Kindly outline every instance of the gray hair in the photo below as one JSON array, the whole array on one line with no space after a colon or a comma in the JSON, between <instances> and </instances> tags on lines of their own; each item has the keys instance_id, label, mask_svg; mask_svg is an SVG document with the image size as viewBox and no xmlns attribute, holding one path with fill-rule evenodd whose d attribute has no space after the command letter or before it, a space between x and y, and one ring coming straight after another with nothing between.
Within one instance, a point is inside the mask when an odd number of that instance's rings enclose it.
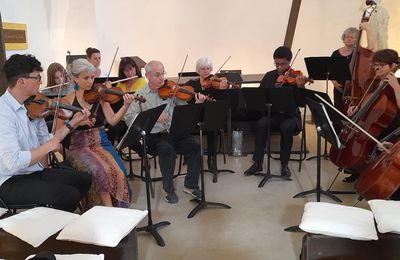
<instances>
[{"instance_id":1,"label":"gray hair","mask_svg":"<svg viewBox=\"0 0 400 260\"><path fill-rule=\"evenodd\" d=\"M355 34L357 38L358 36L359 30L357 28L353 27L350 27L345 30L344 31L342 34L341 38L344 42L344 40L346 36L346 35L351 34Z\"/></svg>"},{"instance_id":2,"label":"gray hair","mask_svg":"<svg viewBox=\"0 0 400 260\"><path fill-rule=\"evenodd\" d=\"M80 58L82 59L77 59L67 66L67 72L70 77L77 77L83 72L92 73L96 72L96 68L86 59L84 59Z\"/></svg>"},{"instance_id":3,"label":"gray hair","mask_svg":"<svg viewBox=\"0 0 400 260\"><path fill-rule=\"evenodd\" d=\"M196 72L199 72L200 68L203 67L208 67L213 68L213 64L210 58L206 57L201 57L203 58L199 58L196 63Z\"/></svg>"},{"instance_id":4,"label":"gray hair","mask_svg":"<svg viewBox=\"0 0 400 260\"><path fill-rule=\"evenodd\" d=\"M149 61L148 64L147 62L144 68L145 69L145 73L149 73L153 71L153 65L157 64L161 64L162 66L162 63L161 62L156 60L151 60L153 61Z\"/></svg>"}]
</instances>

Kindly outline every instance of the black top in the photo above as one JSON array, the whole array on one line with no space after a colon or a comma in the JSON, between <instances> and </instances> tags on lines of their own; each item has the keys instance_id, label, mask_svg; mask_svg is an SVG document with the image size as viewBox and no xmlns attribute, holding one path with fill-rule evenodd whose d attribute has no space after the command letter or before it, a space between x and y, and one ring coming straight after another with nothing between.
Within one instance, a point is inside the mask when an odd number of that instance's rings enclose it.
<instances>
[{"instance_id":1,"label":"black top","mask_svg":"<svg viewBox=\"0 0 400 260\"><path fill-rule=\"evenodd\" d=\"M105 118L102 108L102 107L99 103L99 106L98 103L94 103L89 111L93 114L96 112L96 120L95 125L92 127L91 127L87 125L77 127L76 130L86 130L91 128L95 128L99 127L104 126ZM75 96L75 98L72 105L79 108L82 108L79 103ZM97 106L98 104L98 109L97 112L96 111Z\"/></svg>"},{"instance_id":2,"label":"black top","mask_svg":"<svg viewBox=\"0 0 400 260\"><path fill-rule=\"evenodd\" d=\"M352 57L352 53L348 54L350 55L345 56L341 55L339 51L339 49L335 50L331 55L331 57L345 57L347 61L348 67L349 65ZM345 81L342 81L338 80L337 82L341 85L343 86L345 85Z\"/></svg>"},{"instance_id":3,"label":"black top","mask_svg":"<svg viewBox=\"0 0 400 260\"><path fill-rule=\"evenodd\" d=\"M278 79L279 75L277 70L276 69L266 73L260 83L260 88L273 88L277 87L276 84L276 80ZM292 115L287 115L287 116L295 117L298 128L301 129L301 115L299 109L297 109L296 113ZM286 83L281 86L278 87L287 88L292 88L295 96L298 94L296 90L297 90L297 85L291 85Z\"/></svg>"}]
</instances>

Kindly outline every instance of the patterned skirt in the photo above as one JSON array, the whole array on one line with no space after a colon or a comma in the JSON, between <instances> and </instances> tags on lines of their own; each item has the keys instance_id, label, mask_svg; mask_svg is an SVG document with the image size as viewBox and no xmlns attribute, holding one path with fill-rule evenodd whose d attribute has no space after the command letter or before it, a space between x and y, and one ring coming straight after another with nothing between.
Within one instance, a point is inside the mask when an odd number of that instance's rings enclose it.
<instances>
[{"instance_id":1,"label":"patterned skirt","mask_svg":"<svg viewBox=\"0 0 400 260\"><path fill-rule=\"evenodd\" d=\"M102 126L101 128L93 128L88 130L74 131L71 135L71 141L67 154L67 158L75 169L92 174L92 186L87 196L86 201L83 202L85 210L96 205L101 205L99 192L105 192L110 194L112 201L114 207L129 207L131 196L131 191L126 176L126 170L117 152L111 144L107 137L105 130Z\"/></svg>"}]
</instances>

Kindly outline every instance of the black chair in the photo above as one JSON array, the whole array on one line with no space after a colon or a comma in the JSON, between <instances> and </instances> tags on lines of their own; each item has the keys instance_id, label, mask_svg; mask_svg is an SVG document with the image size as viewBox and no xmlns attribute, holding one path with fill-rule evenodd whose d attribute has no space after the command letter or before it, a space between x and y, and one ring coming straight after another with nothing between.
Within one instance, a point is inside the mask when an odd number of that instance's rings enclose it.
<instances>
[{"instance_id":1,"label":"black chair","mask_svg":"<svg viewBox=\"0 0 400 260\"><path fill-rule=\"evenodd\" d=\"M300 150L293 150L292 148L291 155L299 155L299 158L291 158L288 160L293 161L297 161L299 162L298 171L301 172L302 162L307 159L306 158L308 152L306 144L306 116L307 106L304 106L304 109L302 119L302 129L293 133L293 136L297 136L301 133L300 142ZM271 151L271 158L276 160L280 160L280 158L278 157L272 156L272 154L279 154L279 151L273 150L275 151ZM280 135L280 133L278 132L271 132L271 135Z\"/></svg>"}]
</instances>

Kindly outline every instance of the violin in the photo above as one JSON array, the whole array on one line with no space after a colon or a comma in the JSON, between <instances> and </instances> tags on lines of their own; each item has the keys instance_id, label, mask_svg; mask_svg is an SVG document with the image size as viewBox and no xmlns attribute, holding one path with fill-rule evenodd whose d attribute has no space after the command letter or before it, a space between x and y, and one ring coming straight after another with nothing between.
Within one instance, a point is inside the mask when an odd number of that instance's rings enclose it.
<instances>
[{"instance_id":1,"label":"violin","mask_svg":"<svg viewBox=\"0 0 400 260\"><path fill-rule=\"evenodd\" d=\"M173 81L169 80L165 80L163 85L158 89L158 93L160 97L160 98L165 99L170 98L175 96L179 99L184 101L188 101L192 99L193 96L195 96L196 92L194 92L194 88L190 86L184 85L180 86L182 85L177 86L177 84Z\"/></svg>"},{"instance_id":2,"label":"violin","mask_svg":"<svg viewBox=\"0 0 400 260\"><path fill-rule=\"evenodd\" d=\"M275 86L281 87L284 84L295 85L297 84L296 79L299 76L303 76L303 73L299 70L295 70L291 68L288 70L283 74L278 76L277 80L276 81ZM313 83L314 83L313 79L306 77L306 82Z\"/></svg>"},{"instance_id":3,"label":"violin","mask_svg":"<svg viewBox=\"0 0 400 260\"><path fill-rule=\"evenodd\" d=\"M50 115L54 114L57 107L59 108L57 115L57 117L63 120L69 119L73 114L72 112L81 112L82 109L68 104L62 103L56 99L51 99L39 93L27 99L24 103L26 108L28 112L28 116L32 119L44 118Z\"/></svg>"},{"instance_id":4,"label":"violin","mask_svg":"<svg viewBox=\"0 0 400 260\"><path fill-rule=\"evenodd\" d=\"M90 104L96 103L102 100L111 104L114 104L118 102L126 93L121 90L121 88L117 87L108 88L104 85L100 83L95 83L91 90L85 90L84 95L84 99ZM146 102L145 98L141 96L135 95L134 99L139 102L142 103Z\"/></svg>"},{"instance_id":5,"label":"violin","mask_svg":"<svg viewBox=\"0 0 400 260\"><path fill-rule=\"evenodd\" d=\"M217 89L221 89L221 83L222 81L226 81L228 85L228 89L229 87L229 86L234 89L239 89L240 87L240 85L236 83L229 82L227 78L225 77L218 77L212 74L211 74L202 80L202 88L206 89L210 88Z\"/></svg>"}]
</instances>

